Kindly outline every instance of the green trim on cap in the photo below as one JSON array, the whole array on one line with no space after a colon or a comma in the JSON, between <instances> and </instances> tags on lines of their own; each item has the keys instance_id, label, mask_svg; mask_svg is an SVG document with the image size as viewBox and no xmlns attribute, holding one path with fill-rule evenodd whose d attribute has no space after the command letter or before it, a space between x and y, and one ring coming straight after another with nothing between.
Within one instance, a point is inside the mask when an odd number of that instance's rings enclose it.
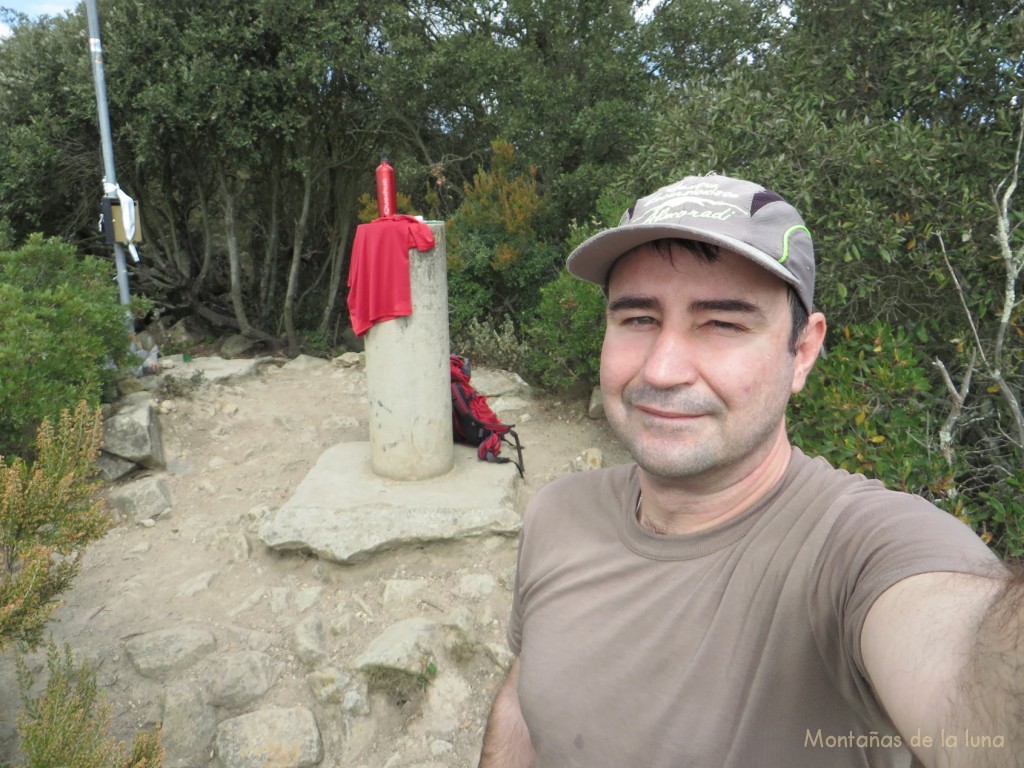
<instances>
[{"instance_id":1,"label":"green trim on cap","mask_svg":"<svg viewBox=\"0 0 1024 768\"><path fill-rule=\"evenodd\" d=\"M777 262L781 264L787 261L789 254L789 240L792 234L796 231L802 230L811 238L811 233L807 227L803 225L795 225L789 228L784 234L784 242L783 253L781 257Z\"/></svg>"}]
</instances>

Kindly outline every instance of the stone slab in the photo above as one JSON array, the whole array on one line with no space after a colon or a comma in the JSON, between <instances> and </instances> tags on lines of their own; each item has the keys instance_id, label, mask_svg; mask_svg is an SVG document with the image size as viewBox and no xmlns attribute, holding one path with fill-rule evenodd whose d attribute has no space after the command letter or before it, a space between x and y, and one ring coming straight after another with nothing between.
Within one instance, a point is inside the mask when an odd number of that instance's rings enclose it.
<instances>
[{"instance_id":1,"label":"stone slab","mask_svg":"<svg viewBox=\"0 0 1024 768\"><path fill-rule=\"evenodd\" d=\"M453 470L439 477L414 481L393 480L376 475L371 468L370 442L345 442L326 450L287 502L275 512L268 514L261 525L260 539L274 549L309 551L327 560L342 563L358 562L377 552L420 543L495 535L517 536L522 524L516 505L521 482L514 464L496 464L479 461L473 448L456 444Z\"/></svg>"},{"instance_id":2,"label":"stone slab","mask_svg":"<svg viewBox=\"0 0 1024 768\"><path fill-rule=\"evenodd\" d=\"M205 382L222 384L229 383L255 375L261 367L273 363L275 358L267 357L227 359L219 357L197 357L185 362L181 353L160 358L161 370L162 375L187 380L197 373L201 373Z\"/></svg>"}]
</instances>

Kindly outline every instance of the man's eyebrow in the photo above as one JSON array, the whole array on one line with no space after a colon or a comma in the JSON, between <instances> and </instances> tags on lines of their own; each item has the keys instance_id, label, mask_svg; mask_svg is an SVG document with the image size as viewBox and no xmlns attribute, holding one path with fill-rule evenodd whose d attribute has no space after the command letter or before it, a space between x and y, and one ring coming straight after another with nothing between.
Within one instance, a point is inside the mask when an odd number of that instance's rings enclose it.
<instances>
[{"instance_id":1,"label":"man's eyebrow","mask_svg":"<svg viewBox=\"0 0 1024 768\"><path fill-rule=\"evenodd\" d=\"M625 295L612 300L608 304L607 311L611 313L624 310L646 310L657 309L661 306L659 301L653 297L644 295Z\"/></svg>"},{"instance_id":2,"label":"man's eyebrow","mask_svg":"<svg viewBox=\"0 0 1024 768\"><path fill-rule=\"evenodd\" d=\"M757 305L742 299L706 299L693 301L690 305L690 311L695 312L715 312L713 311L747 314L763 319L767 316L763 309Z\"/></svg>"}]
</instances>

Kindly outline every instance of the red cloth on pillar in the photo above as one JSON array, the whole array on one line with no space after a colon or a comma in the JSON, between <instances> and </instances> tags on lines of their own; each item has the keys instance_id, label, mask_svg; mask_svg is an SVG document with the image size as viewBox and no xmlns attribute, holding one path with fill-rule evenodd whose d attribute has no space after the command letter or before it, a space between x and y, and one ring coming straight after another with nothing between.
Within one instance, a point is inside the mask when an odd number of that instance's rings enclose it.
<instances>
[{"instance_id":1,"label":"red cloth on pillar","mask_svg":"<svg viewBox=\"0 0 1024 768\"><path fill-rule=\"evenodd\" d=\"M409 268L409 252L413 247L422 252L434 248L435 241L429 226L416 218L405 215L397 215L378 219L357 227L350 263L348 304L353 331L361 337L374 323L412 314Z\"/></svg>"}]
</instances>

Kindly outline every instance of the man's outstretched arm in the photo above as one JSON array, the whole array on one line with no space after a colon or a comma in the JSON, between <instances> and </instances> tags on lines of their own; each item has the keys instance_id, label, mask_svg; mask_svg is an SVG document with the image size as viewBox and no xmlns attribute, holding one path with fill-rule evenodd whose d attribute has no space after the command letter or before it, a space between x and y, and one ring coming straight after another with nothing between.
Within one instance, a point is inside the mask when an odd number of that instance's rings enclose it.
<instances>
[{"instance_id":1,"label":"man's outstretched arm","mask_svg":"<svg viewBox=\"0 0 1024 768\"><path fill-rule=\"evenodd\" d=\"M518 658L513 661L505 681L499 690L492 706L484 736L479 768L532 768L535 764L535 756L528 729L522 714L518 694L519 662Z\"/></svg>"},{"instance_id":2,"label":"man's outstretched arm","mask_svg":"<svg viewBox=\"0 0 1024 768\"><path fill-rule=\"evenodd\" d=\"M1024 764L1024 574L1018 574L993 578L947 573L932 573L911 577L894 585L879 598L869 612L862 632L862 656L874 689L899 731L928 768L990 768Z\"/></svg>"}]
</instances>

